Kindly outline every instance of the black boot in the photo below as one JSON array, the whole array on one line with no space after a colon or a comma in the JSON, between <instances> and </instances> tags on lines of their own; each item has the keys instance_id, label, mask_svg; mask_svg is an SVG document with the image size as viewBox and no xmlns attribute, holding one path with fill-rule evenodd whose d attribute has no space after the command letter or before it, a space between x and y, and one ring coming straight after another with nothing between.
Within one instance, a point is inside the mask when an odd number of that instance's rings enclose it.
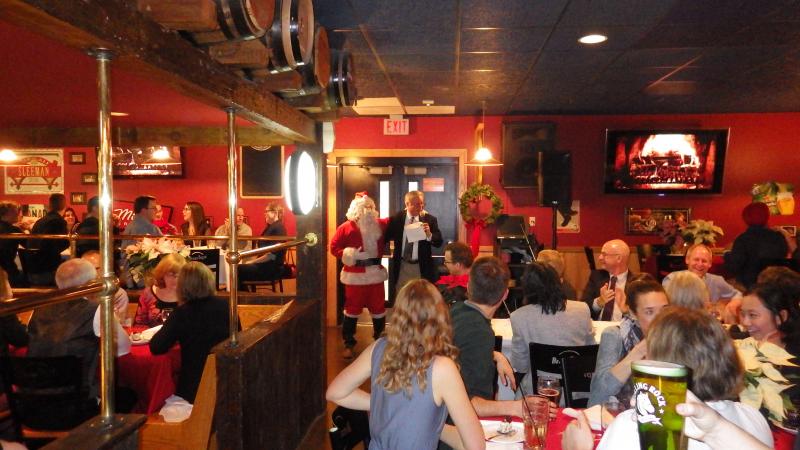
<instances>
[{"instance_id":1,"label":"black boot","mask_svg":"<svg viewBox=\"0 0 800 450\"><path fill-rule=\"evenodd\" d=\"M352 317L344 316L342 327L342 335L344 342L345 346L345 350L343 356L347 359L351 359L353 356L353 349L356 345L355 332L356 334L357 318Z\"/></svg>"},{"instance_id":2,"label":"black boot","mask_svg":"<svg viewBox=\"0 0 800 450\"><path fill-rule=\"evenodd\" d=\"M384 315L384 317L377 318L373 317L372 319L373 329L373 335L374 341L381 337L385 328L385 324L386 320Z\"/></svg>"}]
</instances>

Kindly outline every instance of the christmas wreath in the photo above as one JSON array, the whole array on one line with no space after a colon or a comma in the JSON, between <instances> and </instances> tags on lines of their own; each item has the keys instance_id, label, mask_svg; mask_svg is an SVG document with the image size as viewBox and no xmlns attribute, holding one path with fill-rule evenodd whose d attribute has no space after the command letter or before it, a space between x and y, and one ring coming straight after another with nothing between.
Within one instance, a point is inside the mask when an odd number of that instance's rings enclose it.
<instances>
[{"instance_id":1,"label":"christmas wreath","mask_svg":"<svg viewBox=\"0 0 800 450\"><path fill-rule=\"evenodd\" d=\"M493 223L500 215L504 206L502 200L497 196L490 185L474 183L461 195L459 202L460 213L465 223L472 224L482 220L485 225ZM482 219L471 215L470 210L471 203L476 203L483 198L488 198L492 204L492 209L488 216Z\"/></svg>"},{"instance_id":2,"label":"christmas wreath","mask_svg":"<svg viewBox=\"0 0 800 450\"><path fill-rule=\"evenodd\" d=\"M468 227L471 228L470 245L474 256L479 253L480 236L482 229L496 220L500 214L504 206L502 200L497 196L489 185L474 183L461 195L459 202L459 207L462 218ZM482 198L486 198L490 200L492 204L492 209L488 216L480 218L474 216L470 213L470 209L471 204L479 202Z\"/></svg>"}]
</instances>

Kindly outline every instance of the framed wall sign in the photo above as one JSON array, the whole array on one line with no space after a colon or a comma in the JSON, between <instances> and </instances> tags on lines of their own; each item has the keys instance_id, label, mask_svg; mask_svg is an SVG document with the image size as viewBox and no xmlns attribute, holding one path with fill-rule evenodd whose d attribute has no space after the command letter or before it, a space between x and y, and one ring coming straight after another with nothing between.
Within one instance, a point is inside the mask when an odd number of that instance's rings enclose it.
<instances>
[{"instance_id":1,"label":"framed wall sign","mask_svg":"<svg viewBox=\"0 0 800 450\"><path fill-rule=\"evenodd\" d=\"M688 223L691 219L691 208L649 208L627 207L624 214L625 234L630 235L660 235L663 229L665 223Z\"/></svg>"},{"instance_id":2,"label":"framed wall sign","mask_svg":"<svg viewBox=\"0 0 800 450\"><path fill-rule=\"evenodd\" d=\"M284 151L282 146L269 146L265 147L243 146L240 150L240 156L241 190L240 195L244 198L279 198L283 196L283 181Z\"/></svg>"},{"instance_id":3,"label":"framed wall sign","mask_svg":"<svg viewBox=\"0 0 800 450\"><path fill-rule=\"evenodd\" d=\"M5 167L5 179L4 186L5 194L10 195L48 194L57 193L64 193L64 172L63 149L20 149L15 151L18 156L17 165Z\"/></svg>"},{"instance_id":4,"label":"framed wall sign","mask_svg":"<svg viewBox=\"0 0 800 450\"><path fill-rule=\"evenodd\" d=\"M86 153L84 152L69 152L69 164L72 165L82 165L86 163Z\"/></svg>"}]
</instances>

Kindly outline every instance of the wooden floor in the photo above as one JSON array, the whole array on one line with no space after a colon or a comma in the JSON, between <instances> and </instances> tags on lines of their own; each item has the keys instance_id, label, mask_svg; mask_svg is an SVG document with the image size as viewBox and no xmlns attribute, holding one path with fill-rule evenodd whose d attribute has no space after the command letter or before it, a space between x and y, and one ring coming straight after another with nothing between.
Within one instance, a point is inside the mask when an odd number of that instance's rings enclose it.
<instances>
[{"instance_id":1,"label":"wooden floor","mask_svg":"<svg viewBox=\"0 0 800 450\"><path fill-rule=\"evenodd\" d=\"M344 347L340 327L329 327L326 331L327 385L332 381L335 376L345 368L350 361L345 361L341 356ZM302 443L296 448L304 450L331 450L328 434L328 430L332 425L330 417L336 405L329 402L325 415L317 420ZM372 343L372 327L367 315L366 318L360 318L356 336L358 343L355 349L357 353ZM369 387L365 381L364 389ZM361 449L362 445L355 448Z\"/></svg>"}]
</instances>

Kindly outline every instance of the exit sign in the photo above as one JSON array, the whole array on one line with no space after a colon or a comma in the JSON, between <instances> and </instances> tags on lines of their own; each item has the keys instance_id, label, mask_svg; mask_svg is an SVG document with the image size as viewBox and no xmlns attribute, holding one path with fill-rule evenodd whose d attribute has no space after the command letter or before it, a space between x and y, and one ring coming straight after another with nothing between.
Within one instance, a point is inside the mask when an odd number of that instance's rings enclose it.
<instances>
[{"instance_id":1,"label":"exit sign","mask_svg":"<svg viewBox=\"0 0 800 450\"><path fill-rule=\"evenodd\" d=\"M383 126L383 135L409 135L409 119L391 119L384 119Z\"/></svg>"}]
</instances>

